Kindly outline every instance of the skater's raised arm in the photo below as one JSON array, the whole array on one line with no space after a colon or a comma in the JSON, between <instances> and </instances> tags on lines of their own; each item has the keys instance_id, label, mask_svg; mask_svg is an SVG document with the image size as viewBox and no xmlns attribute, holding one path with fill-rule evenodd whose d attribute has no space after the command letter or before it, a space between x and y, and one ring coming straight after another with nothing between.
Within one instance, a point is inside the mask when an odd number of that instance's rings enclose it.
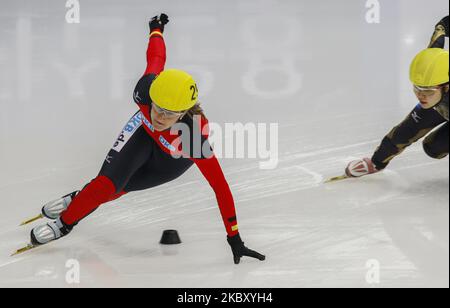
<instances>
[{"instance_id":1,"label":"skater's raised arm","mask_svg":"<svg viewBox=\"0 0 450 308\"><path fill-rule=\"evenodd\" d=\"M445 46L445 38L450 36L449 35L449 16L446 16L436 25L435 30L430 43L428 47L431 48L444 48Z\"/></svg>"},{"instance_id":2,"label":"skater's raised arm","mask_svg":"<svg viewBox=\"0 0 450 308\"><path fill-rule=\"evenodd\" d=\"M169 21L167 14L161 14L158 18L158 16L153 17L149 23L150 31L150 36L147 51L147 66L144 75L153 74L157 75L164 70L166 59L166 48L163 36L165 26Z\"/></svg>"}]
</instances>

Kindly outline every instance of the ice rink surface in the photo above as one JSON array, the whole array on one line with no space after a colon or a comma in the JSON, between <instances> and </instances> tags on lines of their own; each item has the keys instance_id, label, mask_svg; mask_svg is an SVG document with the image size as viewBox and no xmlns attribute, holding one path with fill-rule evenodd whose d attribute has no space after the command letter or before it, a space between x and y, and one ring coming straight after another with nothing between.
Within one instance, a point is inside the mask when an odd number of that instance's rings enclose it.
<instances>
[{"instance_id":1,"label":"ice rink surface","mask_svg":"<svg viewBox=\"0 0 450 308\"><path fill-rule=\"evenodd\" d=\"M30 1L0 0L0 287L295 287L449 287L449 158L439 161L428 158L418 143L407 150L382 173L366 178L325 185L323 179L341 174L348 160L371 155L385 134L403 119L417 103L408 80L408 66L414 55L427 46L435 24L450 11L446 0L409 0L381 1L380 24L367 24L365 0L278 1L252 0L131 1L81 0L81 19L79 24L67 24L65 1ZM245 258L239 266L234 266L213 192L195 167L175 182L155 189L131 194L104 206L78 225L68 237L12 259L11 252L27 243L32 226L18 227L19 222L38 213L44 203L80 188L96 176L107 153L125 123L137 108L132 100L132 92L145 67L149 18L161 12L169 14L171 21L165 32L168 55L167 66L189 70L198 80L202 101L211 122L279 123L279 164L275 170L260 170L259 159L225 159L221 161L235 198L241 235L248 246L267 255L266 263ZM183 243L170 250L158 244L163 229L178 229ZM81 273L80 285L69 285L66 279L71 260L79 261ZM378 265L380 276L378 285L366 279Z\"/></svg>"}]
</instances>

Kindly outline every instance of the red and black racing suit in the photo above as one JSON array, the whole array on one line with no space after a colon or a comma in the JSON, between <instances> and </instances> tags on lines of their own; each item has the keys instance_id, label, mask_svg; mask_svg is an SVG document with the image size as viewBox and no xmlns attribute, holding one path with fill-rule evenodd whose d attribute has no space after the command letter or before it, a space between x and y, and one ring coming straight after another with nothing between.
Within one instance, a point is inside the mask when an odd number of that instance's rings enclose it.
<instances>
[{"instance_id":1,"label":"red and black racing suit","mask_svg":"<svg viewBox=\"0 0 450 308\"><path fill-rule=\"evenodd\" d=\"M170 182L183 174L194 164L196 165L214 190L227 233L230 237L238 234L237 222L233 197L227 182L217 159L208 143L208 122L204 116L193 117L186 115L180 121L190 128L189 139L192 143L188 146L179 142L182 131L174 135L169 130L160 132L154 129L150 115L152 103L149 93L150 86L157 75L164 70L166 59L166 46L161 32L155 31L150 34L147 52L147 67L143 76L136 85L133 97L140 110L128 121L112 148L109 152L98 176L83 188L76 196L61 217L62 222L70 228L98 208L101 204L114 200L127 193L152 188ZM193 140L195 135L200 137L202 149L209 149L209 151L194 151ZM174 154L183 154L182 158L175 158Z\"/></svg>"}]
</instances>

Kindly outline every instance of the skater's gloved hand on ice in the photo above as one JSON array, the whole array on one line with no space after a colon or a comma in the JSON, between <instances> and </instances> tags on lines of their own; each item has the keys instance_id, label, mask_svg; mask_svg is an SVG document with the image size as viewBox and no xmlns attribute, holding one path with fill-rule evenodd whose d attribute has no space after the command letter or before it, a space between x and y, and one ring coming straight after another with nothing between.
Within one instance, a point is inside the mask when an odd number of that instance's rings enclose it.
<instances>
[{"instance_id":1,"label":"skater's gloved hand on ice","mask_svg":"<svg viewBox=\"0 0 450 308\"><path fill-rule=\"evenodd\" d=\"M244 256L255 258L261 261L264 261L266 257L262 255L255 251L249 249L245 246L240 237L239 232L238 234L232 237L227 237L227 240L232 250L234 258L234 262L235 264L239 264L240 263L240 259Z\"/></svg>"},{"instance_id":2,"label":"skater's gloved hand on ice","mask_svg":"<svg viewBox=\"0 0 450 308\"><path fill-rule=\"evenodd\" d=\"M350 177L360 177L378 172L379 172L376 167L372 160L368 158L364 158L364 159L357 160L350 162L345 171L346 175Z\"/></svg>"},{"instance_id":3,"label":"skater's gloved hand on ice","mask_svg":"<svg viewBox=\"0 0 450 308\"><path fill-rule=\"evenodd\" d=\"M159 16L154 16L149 23L150 31L151 32L155 31L156 30L160 30L162 34L164 32L164 28L167 23L169 23L169 16L163 13Z\"/></svg>"}]
</instances>

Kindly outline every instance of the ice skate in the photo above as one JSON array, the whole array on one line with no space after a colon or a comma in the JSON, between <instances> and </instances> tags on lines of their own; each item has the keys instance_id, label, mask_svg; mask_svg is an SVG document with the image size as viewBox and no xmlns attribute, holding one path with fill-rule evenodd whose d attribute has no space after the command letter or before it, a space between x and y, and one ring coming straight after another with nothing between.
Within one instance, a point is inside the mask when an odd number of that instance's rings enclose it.
<instances>
[{"instance_id":1,"label":"ice skate","mask_svg":"<svg viewBox=\"0 0 450 308\"><path fill-rule=\"evenodd\" d=\"M44 205L42 209L40 214L32 218L21 223L20 226L26 225L43 218L56 219L60 216L62 212L66 210L71 202L78 193L80 191L75 191L71 193L56 200L50 202Z\"/></svg>"}]
</instances>

